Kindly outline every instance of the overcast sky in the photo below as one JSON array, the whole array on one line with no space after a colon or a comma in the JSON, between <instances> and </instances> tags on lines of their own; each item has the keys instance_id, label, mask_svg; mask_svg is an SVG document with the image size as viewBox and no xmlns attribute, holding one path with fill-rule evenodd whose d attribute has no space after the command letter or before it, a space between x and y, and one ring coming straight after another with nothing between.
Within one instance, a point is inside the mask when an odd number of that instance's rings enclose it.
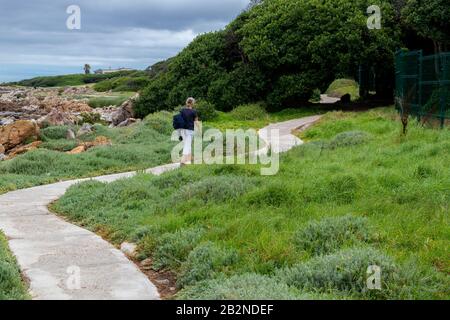
<instances>
[{"instance_id":1,"label":"overcast sky","mask_svg":"<svg viewBox=\"0 0 450 320\"><path fill-rule=\"evenodd\" d=\"M31 0L0 0L0 82L18 80L43 75L51 75L73 73L81 73L83 64L90 63L93 69L127 67L143 69L156 62L174 55L189 43L198 34L222 28L241 12L247 5L250 0ZM70 5L78 5L81 10L81 30L69 30L65 24L71 14L65 12Z\"/></svg>"}]
</instances>

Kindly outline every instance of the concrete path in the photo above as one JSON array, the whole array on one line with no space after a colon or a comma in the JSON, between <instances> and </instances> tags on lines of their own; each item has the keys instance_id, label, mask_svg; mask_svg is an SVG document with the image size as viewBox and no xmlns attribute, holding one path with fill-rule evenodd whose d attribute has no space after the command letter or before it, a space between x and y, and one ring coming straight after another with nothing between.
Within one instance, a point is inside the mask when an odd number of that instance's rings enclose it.
<instances>
[{"instance_id":1,"label":"concrete path","mask_svg":"<svg viewBox=\"0 0 450 320\"><path fill-rule=\"evenodd\" d=\"M280 153L285 152L291 149L296 146L303 144L303 141L291 133L296 130L304 130L319 120L320 120L321 116L312 116L310 117L306 117L304 118L291 120L270 125L260 130L259 131L259 137L265 141L274 152ZM279 140L274 136L272 130L278 130L279 134ZM263 152L267 152L266 147Z\"/></svg>"},{"instance_id":2,"label":"concrete path","mask_svg":"<svg viewBox=\"0 0 450 320\"><path fill-rule=\"evenodd\" d=\"M48 211L47 205L61 197L70 186L90 179L83 179L64 182L11 192L0 196L0 227L9 239L9 245L11 250L16 257L23 273L28 280L32 297L39 300L92 300L147 300L160 299L157 289L139 269L119 250L95 234L67 222ZM133 176L134 172L124 173L94 178L93 180L108 182ZM146 172L158 175L164 172L178 168L179 164L172 164L151 169Z\"/></svg>"},{"instance_id":3,"label":"concrete path","mask_svg":"<svg viewBox=\"0 0 450 320\"><path fill-rule=\"evenodd\" d=\"M65 221L49 212L47 206L62 196L71 185L91 179L80 179L11 192L0 196L0 228L9 239L9 246L16 258L23 273L28 280L33 299L44 300L89 300L94 299L109 300L160 299L157 289L139 269L119 250L95 234ZM304 142L292 135L292 131L300 128L304 129L320 119L320 115L273 124L260 130L259 134L275 152L284 152ZM136 172L129 172L93 178L98 181L109 182L134 176ZM170 164L146 170L156 175L179 168L179 164ZM279 142L270 136L271 129L278 129L280 134Z\"/></svg>"}]
</instances>

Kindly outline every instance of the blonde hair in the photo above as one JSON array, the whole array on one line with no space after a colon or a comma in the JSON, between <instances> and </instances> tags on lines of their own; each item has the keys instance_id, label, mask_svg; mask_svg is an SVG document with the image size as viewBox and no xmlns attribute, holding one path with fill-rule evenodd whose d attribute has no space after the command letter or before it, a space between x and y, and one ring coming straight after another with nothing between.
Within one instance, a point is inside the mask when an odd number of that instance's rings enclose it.
<instances>
[{"instance_id":1,"label":"blonde hair","mask_svg":"<svg viewBox=\"0 0 450 320\"><path fill-rule=\"evenodd\" d=\"M195 98L191 97L190 97L186 100L186 104L187 106L191 105L193 106L196 102Z\"/></svg>"}]
</instances>

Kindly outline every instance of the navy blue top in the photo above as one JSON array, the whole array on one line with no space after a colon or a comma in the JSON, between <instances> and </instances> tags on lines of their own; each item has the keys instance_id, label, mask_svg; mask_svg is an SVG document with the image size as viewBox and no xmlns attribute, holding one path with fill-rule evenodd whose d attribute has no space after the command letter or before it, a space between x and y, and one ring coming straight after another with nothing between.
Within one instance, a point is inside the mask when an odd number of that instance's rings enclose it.
<instances>
[{"instance_id":1,"label":"navy blue top","mask_svg":"<svg viewBox=\"0 0 450 320\"><path fill-rule=\"evenodd\" d=\"M183 129L191 130L193 131L195 127L194 124L196 118L198 117L197 113L198 112L194 109L183 108L181 111L181 114L183 118L185 123L185 128Z\"/></svg>"}]
</instances>

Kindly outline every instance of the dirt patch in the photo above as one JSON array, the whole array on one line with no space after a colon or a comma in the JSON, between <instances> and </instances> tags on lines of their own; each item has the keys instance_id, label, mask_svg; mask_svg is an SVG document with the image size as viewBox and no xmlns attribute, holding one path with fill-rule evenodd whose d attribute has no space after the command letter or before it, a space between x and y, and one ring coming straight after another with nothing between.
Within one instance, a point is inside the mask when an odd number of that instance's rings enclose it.
<instances>
[{"instance_id":1,"label":"dirt patch","mask_svg":"<svg viewBox=\"0 0 450 320\"><path fill-rule=\"evenodd\" d=\"M157 288L162 300L170 300L175 296L178 291L176 284L176 276L174 272L168 271L156 271L152 268L152 264L147 264L143 265L142 263L135 259L132 260L138 267L150 280Z\"/></svg>"}]
</instances>

